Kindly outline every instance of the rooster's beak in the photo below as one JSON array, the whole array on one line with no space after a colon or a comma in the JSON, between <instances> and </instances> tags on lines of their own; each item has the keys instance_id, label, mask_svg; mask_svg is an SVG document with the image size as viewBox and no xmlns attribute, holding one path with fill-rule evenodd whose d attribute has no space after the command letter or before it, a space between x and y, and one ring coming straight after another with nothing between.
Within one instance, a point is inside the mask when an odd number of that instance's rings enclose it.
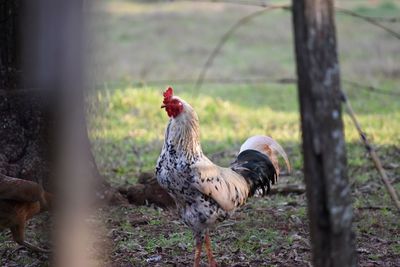
<instances>
[{"instance_id":1,"label":"rooster's beak","mask_svg":"<svg viewBox=\"0 0 400 267\"><path fill-rule=\"evenodd\" d=\"M166 108L166 105L162 105L161 108Z\"/></svg>"}]
</instances>

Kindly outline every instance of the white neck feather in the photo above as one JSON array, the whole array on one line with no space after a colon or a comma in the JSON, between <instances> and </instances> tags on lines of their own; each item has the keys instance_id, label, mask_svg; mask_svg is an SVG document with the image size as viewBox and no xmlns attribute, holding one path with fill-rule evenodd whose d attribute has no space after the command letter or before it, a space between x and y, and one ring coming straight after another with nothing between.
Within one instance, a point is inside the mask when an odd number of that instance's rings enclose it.
<instances>
[{"instance_id":1,"label":"white neck feather","mask_svg":"<svg viewBox=\"0 0 400 267\"><path fill-rule=\"evenodd\" d=\"M172 118L169 123L167 136L168 140L166 142L174 145L178 153L183 153L187 157L191 157L198 156L202 155L202 151L200 141L200 133L198 116L190 105L184 102L184 108L181 114L179 114L176 118Z\"/></svg>"}]
</instances>

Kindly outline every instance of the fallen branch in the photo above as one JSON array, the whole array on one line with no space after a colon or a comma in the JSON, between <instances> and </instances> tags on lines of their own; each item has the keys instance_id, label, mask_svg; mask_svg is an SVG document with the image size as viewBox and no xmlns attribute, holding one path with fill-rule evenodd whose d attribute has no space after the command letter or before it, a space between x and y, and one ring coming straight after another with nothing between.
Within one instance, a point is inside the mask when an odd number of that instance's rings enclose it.
<instances>
[{"instance_id":1,"label":"fallen branch","mask_svg":"<svg viewBox=\"0 0 400 267\"><path fill-rule=\"evenodd\" d=\"M362 210L380 210L391 209L390 207L386 206L361 206L363 207L358 207L355 209Z\"/></svg>"},{"instance_id":2,"label":"fallen branch","mask_svg":"<svg viewBox=\"0 0 400 267\"><path fill-rule=\"evenodd\" d=\"M290 184L283 186L279 186L271 188L269 194L284 194L284 195L292 193L297 194L302 194L306 192L305 186L303 185L291 184Z\"/></svg>"},{"instance_id":3,"label":"fallen branch","mask_svg":"<svg viewBox=\"0 0 400 267\"><path fill-rule=\"evenodd\" d=\"M347 111L359 134L361 139L375 166L378 171L383 182L388 192L399 212L400 212L400 201L398 196L394 188L391 184L384 169L380 160L375 150L371 145L366 135L363 131L357 119L350 103L347 97L342 90L342 100L346 106Z\"/></svg>"},{"instance_id":4,"label":"fallen branch","mask_svg":"<svg viewBox=\"0 0 400 267\"><path fill-rule=\"evenodd\" d=\"M167 208L171 208L175 207L174 201L169 195L158 183L153 173L144 172L139 175L138 184L136 184L127 188L126 187L122 187L118 189L120 193L126 197L131 204L140 205L144 205L153 204L160 207ZM284 195L292 193L295 194L301 194L305 193L305 189L304 185L292 184L288 184L290 185L279 186L272 188L269 194L284 194Z\"/></svg>"}]
</instances>

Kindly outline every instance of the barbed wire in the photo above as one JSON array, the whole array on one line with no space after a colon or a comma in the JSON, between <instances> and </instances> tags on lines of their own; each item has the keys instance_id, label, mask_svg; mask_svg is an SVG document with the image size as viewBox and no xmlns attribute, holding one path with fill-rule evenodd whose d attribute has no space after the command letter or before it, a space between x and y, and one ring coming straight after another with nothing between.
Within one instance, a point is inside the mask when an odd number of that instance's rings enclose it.
<instances>
[{"instance_id":1,"label":"barbed wire","mask_svg":"<svg viewBox=\"0 0 400 267\"><path fill-rule=\"evenodd\" d=\"M363 17L378 21L390 23L399 23L400 21L400 17L383 17L369 16L365 16ZM356 14L359 15L361 14Z\"/></svg>"},{"instance_id":2,"label":"barbed wire","mask_svg":"<svg viewBox=\"0 0 400 267\"><path fill-rule=\"evenodd\" d=\"M371 85L367 85L345 79L341 79L342 81L342 82L354 87L364 89L370 92L386 95L391 96L400 96L400 92L390 91L385 90L380 88L375 87Z\"/></svg>"},{"instance_id":3,"label":"barbed wire","mask_svg":"<svg viewBox=\"0 0 400 267\"><path fill-rule=\"evenodd\" d=\"M203 81L203 83L208 84L269 84L291 84L296 83L296 79L292 78L270 78L270 79L263 77L250 77L248 78L209 78ZM184 79L178 79L170 80L166 79L156 80L143 80L136 83L138 84L142 84L146 85L157 84L195 84L197 80L195 79L188 78Z\"/></svg>"},{"instance_id":4,"label":"barbed wire","mask_svg":"<svg viewBox=\"0 0 400 267\"><path fill-rule=\"evenodd\" d=\"M224 3L238 5L253 6L262 7L266 7L270 5L270 1L261 1L243 0L201 0L179 0L182 2L197 2L216 3Z\"/></svg>"},{"instance_id":5,"label":"barbed wire","mask_svg":"<svg viewBox=\"0 0 400 267\"><path fill-rule=\"evenodd\" d=\"M360 137L360 138L364 145L374 164L376 169L377 169L381 179L387 189L388 193L397 209L400 213L400 201L396 191L389 180L385 170L382 165L381 161L376 152L374 148L371 144L367 137L366 133L362 130L361 126L358 121L355 114L350 102L344 91L342 89L342 101L346 107L346 110L352 121Z\"/></svg>"},{"instance_id":6,"label":"barbed wire","mask_svg":"<svg viewBox=\"0 0 400 267\"><path fill-rule=\"evenodd\" d=\"M208 57L205 63L202 68L195 85L195 89L199 89L201 87L207 71L211 66L213 62L215 57L217 56L221 49L237 29L244 25L256 17L257 17L268 11L276 9L286 9L286 10L290 9L290 5L269 5L263 9L250 14L244 17L239 20L229 28L227 32L222 36L210 55Z\"/></svg>"},{"instance_id":7,"label":"barbed wire","mask_svg":"<svg viewBox=\"0 0 400 267\"><path fill-rule=\"evenodd\" d=\"M199 2L218 2L240 4L246 3L246 5L254 5L259 6L264 8L250 14L240 19L229 28L221 38L213 50L209 55L206 61L201 70L197 80L194 86L197 92L201 87L205 78L208 69L211 67L214 60L224 45L236 31L236 30L250 21L255 18L263 14L264 12L276 9L291 10L291 5L288 4L276 5L267 4L266 2L258 3L252 3L252 1L244 1L242 0L238 1L216 0L196 0ZM358 18L368 22L386 31L395 37L400 39L400 34L383 25L376 20L381 18L374 18L362 15L359 14L350 10L338 7L335 7L336 10L344 14ZM397 92L388 92L384 90L377 89L373 90L371 86L358 86L359 87L365 88L375 92L379 92L382 94L397 95ZM357 87L357 82L349 82L353 84L352 85ZM195 0L190 2L196 2Z\"/></svg>"},{"instance_id":8,"label":"barbed wire","mask_svg":"<svg viewBox=\"0 0 400 267\"><path fill-rule=\"evenodd\" d=\"M363 20L384 30L393 36L400 40L400 33L397 32L393 30L379 22L379 20L381 20L384 18L375 18L367 16L362 15L350 10L339 7L335 7L335 8L337 11L350 16ZM400 19L398 18L390 18L391 20L395 19L395 20L399 19L400 22Z\"/></svg>"},{"instance_id":9,"label":"barbed wire","mask_svg":"<svg viewBox=\"0 0 400 267\"><path fill-rule=\"evenodd\" d=\"M235 84L263 85L264 84L293 84L297 83L297 79L290 77L273 78L259 77L246 77L244 78L210 78L203 80L203 84L226 84L230 85ZM132 82L128 82L129 85L139 86L158 85L174 84L187 85L193 85L197 80L193 78L183 78L181 79L158 79L150 80L136 79L132 79ZM391 96L400 97L400 93L393 90L386 90L375 86L363 84L353 81L346 79L341 79L343 83L347 84L352 87L355 88L373 93L387 96ZM107 85L101 84L97 84L96 87L106 86L119 84L126 83L122 81L120 82L108 82ZM1 88L0 91L1 94Z\"/></svg>"},{"instance_id":10,"label":"barbed wire","mask_svg":"<svg viewBox=\"0 0 400 267\"><path fill-rule=\"evenodd\" d=\"M364 15L358 13L348 9L337 6L334 6L336 10L342 13L356 18L361 19L369 23L386 31L398 39L400 39L400 33L397 32L382 24L381 22L388 22L395 23L400 22L400 17L376 17ZM242 0L236 0L232 1L228 0L183 0L181 1L194 2L198 2L219 3L223 3L239 5L254 6L258 7L267 8L273 6L270 1L257 1L257 2L249 0L250 1ZM290 5L287 6L291 7Z\"/></svg>"},{"instance_id":11,"label":"barbed wire","mask_svg":"<svg viewBox=\"0 0 400 267\"><path fill-rule=\"evenodd\" d=\"M357 119L350 103L344 91L342 89L342 100L350 117L358 132L362 141L374 164L379 173L382 180L388 192L399 212L400 212L400 201L396 191L391 184L379 158L374 148L373 148L366 135L363 131ZM211 65L223 45L227 41L237 28L251 20L252 18L262 14L262 11L257 11L241 19L230 28L223 36L206 61L200 74L196 84L196 88L199 89L203 82L207 70ZM364 16L352 11L346 9L335 7L337 11L364 20L386 31L400 40L400 34L383 25L373 18ZM345 80L345 82L357 87L359 84L351 81ZM270 10L273 6L266 6L264 10ZM286 10L291 6L285 5ZM370 89L373 87L362 87L365 88ZM382 93L382 89L378 91ZM277 6L273 9L279 8Z\"/></svg>"}]
</instances>

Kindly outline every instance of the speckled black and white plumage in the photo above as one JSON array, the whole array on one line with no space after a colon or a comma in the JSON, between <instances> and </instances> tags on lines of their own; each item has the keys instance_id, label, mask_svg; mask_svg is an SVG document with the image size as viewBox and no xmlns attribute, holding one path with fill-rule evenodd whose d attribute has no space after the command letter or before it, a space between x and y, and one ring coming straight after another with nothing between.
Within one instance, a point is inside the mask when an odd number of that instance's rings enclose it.
<instances>
[{"instance_id":1,"label":"speckled black and white plumage","mask_svg":"<svg viewBox=\"0 0 400 267\"><path fill-rule=\"evenodd\" d=\"M175 200L180 216L185 224L193 230L196 236L202 236L205 230L212 225L218 220L223 220L228 216L228 212L222 209L211 197L204 194L193 185L198 179L198 174L194 166L199 162L204 161L205 157L202 151L198 138L198 120L196 115L191 122L185 124L185 120L188 114L181 114L179 117L170 119L165 134L165 139L162 151L158 160L156 170L156 176L160 184Z\"/></svg>"},{"instance_id":2,"label":"speckled black and white plumage","mask_svg":"<svg viewBox=\"0 0 400 267\"><path fill-rule=\"evenodd\" d=\"M204 231L211 226L217 221L221 221L225 219L229 213L220 207L211 197L204 194L194 186L197 179L197 174L193 167L203 156L202 153L189 156L181 151L177 151L172 143L165 143L163 151L159 159L156 170L157 179L160 184L175 200L179 214L185 224L192 229L196 236L203 236Z\"/></svg>"},{"instance_id":3,"label":"speckled black and white plumage","mask_svg":"<svg viewBox=\"0 0 400 267\"><path fill-rule=\"evenodd\" d=\"M200 143L198 118L192 107L180 98L173 97L183 104L183 111L170 119L165 134L165 141L157 163L156 176L159 183L174 199L183 222L192 229L196 237L202 237L209 227L213 226L216 222L223 221L238 207L244 204L249 196L253 195L256 190L268 191L271 183L275 183L278 171L268 156L260 151L249 149L241 152L230 168L223 168L214 164L203 154Z\"/></svg>"}]
</instances>

